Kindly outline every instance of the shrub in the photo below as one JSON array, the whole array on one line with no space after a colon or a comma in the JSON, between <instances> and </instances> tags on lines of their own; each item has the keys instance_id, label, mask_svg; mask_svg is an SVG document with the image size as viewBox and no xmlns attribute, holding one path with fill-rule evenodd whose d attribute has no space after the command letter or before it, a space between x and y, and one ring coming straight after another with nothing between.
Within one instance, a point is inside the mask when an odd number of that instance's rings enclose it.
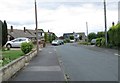
<instances>
[{"instance_id":1,"label":"shrub","mask_svg":"<svg viewBox=\"0 0 120 83\"><path fill-rule=\"evenodd\" d=\"M105 46L105 38L101 38L101 46Z\"/></svg>"},{"instance_id":2,"label":"shrub","mask_svg":"<svg viewBox=\"0 0 120 83\"><path fill-rule=\"evenodd\" d=\"M70 38L70 40L74 40L74 36L72 35L68 38Z\"/></svg>"},{"instance_id":3,"label":"shrub","mask_svg":"<svg viewBox=\"0 0 120 83\"><path fill-rule=\"evenodd\" d=\"M29 43L25 42L21 44L21 49L25 54L29 53L32 49L33 48L33 44L30 42Z\"/></svg>"},{"instance_id":4,"label":"shrub","mask_svg":"<svg viewBox=\"0 0 120 83\"><path fill-rule=\"evenodd\" d=\"M86 42L80 42L77 44L84 45L90 45L90 43Z\"/></svg>"},{"instance_id":5,"label":"shrub","mask_svg":"<svg viewBox=\"0 0 120 83\"><path fill-rule=\"evenodd\" d=\"M111 27L108 32L109 40L108 39L110 45L111 44L114 48L116 46L120 46L120 35L119 37L120 33L120 23L119 23L116 25Z\"/></svg>"},{"instance_id":6,"label":"shrub","mask_svg":"<svg viewBox=\"0 0 120 83\"><path fill-rule=\"evenodd\" d=\"M66 39L66 41L65 39L66 43L70 43L70 39Z\"/></svg>"},{"instance_id":7,"label":"shrub","mask_svg":"<svg viewBox=\"0 0 120 83\"><path fill-rule=\"evenodd\" d=\"M99 47L101 46L101 41L102 39L101 38L97 38L96 41L96 46L100 46Z\"/></svg>"},{"instance_id":8,"label":"shrub","mask_svg":"<svg viewBox=\"0 0 120 83\"><path fill-rule=\"evenodd\" d=\"M105 38L101 37L102 38L97 38L96 41L96 46L100 46L98 47L102 46L105 46Z\"/></svg>"}]
</instances>

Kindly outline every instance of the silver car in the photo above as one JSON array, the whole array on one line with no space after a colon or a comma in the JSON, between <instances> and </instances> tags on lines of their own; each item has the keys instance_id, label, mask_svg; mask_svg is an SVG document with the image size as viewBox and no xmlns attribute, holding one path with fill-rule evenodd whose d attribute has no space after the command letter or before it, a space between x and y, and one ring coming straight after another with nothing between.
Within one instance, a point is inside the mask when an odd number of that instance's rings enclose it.
<instances>
[{"instance_id":1,"label":"silver car","mask_svg":"<svg viewBox=\"0 0 120 83\"><path fill-rule=\"evenodd\" d=\"M24 42L28 42L32 41L28 38L17 38L13 40L7 42L5 46L10 48L11 47L21 47L21 44Z\"/></svg>"}]
</instances>

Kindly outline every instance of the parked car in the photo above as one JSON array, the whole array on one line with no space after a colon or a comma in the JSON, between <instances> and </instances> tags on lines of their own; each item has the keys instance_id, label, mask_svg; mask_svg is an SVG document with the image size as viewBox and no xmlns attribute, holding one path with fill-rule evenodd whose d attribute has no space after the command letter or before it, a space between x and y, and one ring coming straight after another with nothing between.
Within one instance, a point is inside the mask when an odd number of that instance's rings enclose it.
<instances>
[{"instance_id":1,"label":"parked car","mask_svg":"<svg viewBox=\"0 0 120 83\"><path fill-rule=\"evenodd\" d=\"M62 40L58 40L60 44L60 45L64 44L64 41Z\"/></svg>"},{"instance_id":2,"label":"parked car","mask_svg":"<svg viewBox=\"0 0 120 83\"><path fill-rule=\"evenodd\" d=\"M54 45L60 45L60 41L58 40L53 40L51 44Z\"/></svg>"},{"instance_id":3,"label":"parked car","mask_svg":"<svg viewBox=\"0 0 120 83\"><path fill-rule=\"evenodd\" d=\"M96 39L92 39L91 41L91 45L95 45L96 43Z\"/></svg>"},{"instance_id":4,"label":"parked car","mask_svg":"<svg viewBox=\"0 0 120 83\"><path fill-rule=\"evenodd\" d=\"M70 40L70 43L74 43L76 41L74 40Z\"/></svg>"},{"instance_id":5,"label":"parked car","mask_svg":"<svg viewBox=\"0 0 120 83\"><path fill-rule=\"evenodd\" d=\"M32 41L28 38L17 38L13 40L7 42L5 46L7 47L11 47L9 48L14 47L21 47L21 44L24 42L28 42Z\"/></svg>"}]
</instances>

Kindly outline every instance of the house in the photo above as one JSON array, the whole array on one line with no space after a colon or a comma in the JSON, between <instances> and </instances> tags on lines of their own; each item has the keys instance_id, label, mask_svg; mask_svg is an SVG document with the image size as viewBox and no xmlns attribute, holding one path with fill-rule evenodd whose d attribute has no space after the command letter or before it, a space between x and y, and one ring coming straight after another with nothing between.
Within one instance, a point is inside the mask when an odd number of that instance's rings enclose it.
<instances>
[{"instance_id":1,"label":"house","mask_svg":"<svg viewBox=\"0 0 120 83\"><path fill-rule=\"evenodd\" d=\"M11 40L15 38L21 37L25 37L31 39L33 41L37 40L36 39L36 30L34 30L26 29L25 26L23 30L15 29L13 29L13 26L11 26L11 29L8 29L8 40ZM38 29L38 38L39 40L43 40L44 38L44 31L42 29Z\"/></svg>"},{"instance_id":2,"label":"house","mask_svg":"<svg viewBox=\"0 0 120 83\"><path fill-rule=\"evenodd\" d=\"M74 36L75 41L79 41L84 42L86 41L86 37L84 32L80 32L78 33L72 32L74 33L64 33L63 35L64 39L66 39L70 37L71 35Z\"/></svg>"},{"instance_id":3,"label":"house","mask_svg":"<svg viewBox=\"0 0 120 83\"><path fill-rule=\"evenodd\" d=\"M38 29L38 39L40 40L44 40L44 30L42 29ZM36 35L36 30L25 29L31 34L34 35Z\"/></svg>"}]
</instances>

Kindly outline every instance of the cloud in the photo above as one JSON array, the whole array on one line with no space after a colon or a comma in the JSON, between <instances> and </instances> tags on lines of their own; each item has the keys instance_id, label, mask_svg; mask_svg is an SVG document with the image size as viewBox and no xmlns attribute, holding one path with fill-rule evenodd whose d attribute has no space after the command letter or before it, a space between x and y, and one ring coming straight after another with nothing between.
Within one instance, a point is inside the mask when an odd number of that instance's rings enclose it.
<instances>
[{"instance_id":1,"label":"cloud","mask_svg":"<svg viewBox=\"0 0 120 83\"><path fill-rule=\"evenodd\" d=\"M49 0L49 2L47 1L37 0L38 19L38 26L46 31L48 31L48 29L51 31L55 32L58 36L62 35L63 33L70 32L74 32L72 31L79 32L86 32L86 21L88 22L89 28L89 32L105 31L104 30L104 17L103 2L100 0L97 2L94 0L91 1L85 0L81 2L81 0L80 1L76 0L75 1L71 0L70 1L66 0L59 1ZM12 24L15 27L13 28L22 29L23 29L24 25L27 28L31 29L35 29L35 23L34 4L34 0L11 0L13 1L6 0L2 0L0 4L0 14L1 20L6 20L8 23L9 29ZM108 28L110 27L113 21L116 23L117 23L118 17L117 0L109 0L107 4L107 22Z\"/></svg>"}]
</instances>

